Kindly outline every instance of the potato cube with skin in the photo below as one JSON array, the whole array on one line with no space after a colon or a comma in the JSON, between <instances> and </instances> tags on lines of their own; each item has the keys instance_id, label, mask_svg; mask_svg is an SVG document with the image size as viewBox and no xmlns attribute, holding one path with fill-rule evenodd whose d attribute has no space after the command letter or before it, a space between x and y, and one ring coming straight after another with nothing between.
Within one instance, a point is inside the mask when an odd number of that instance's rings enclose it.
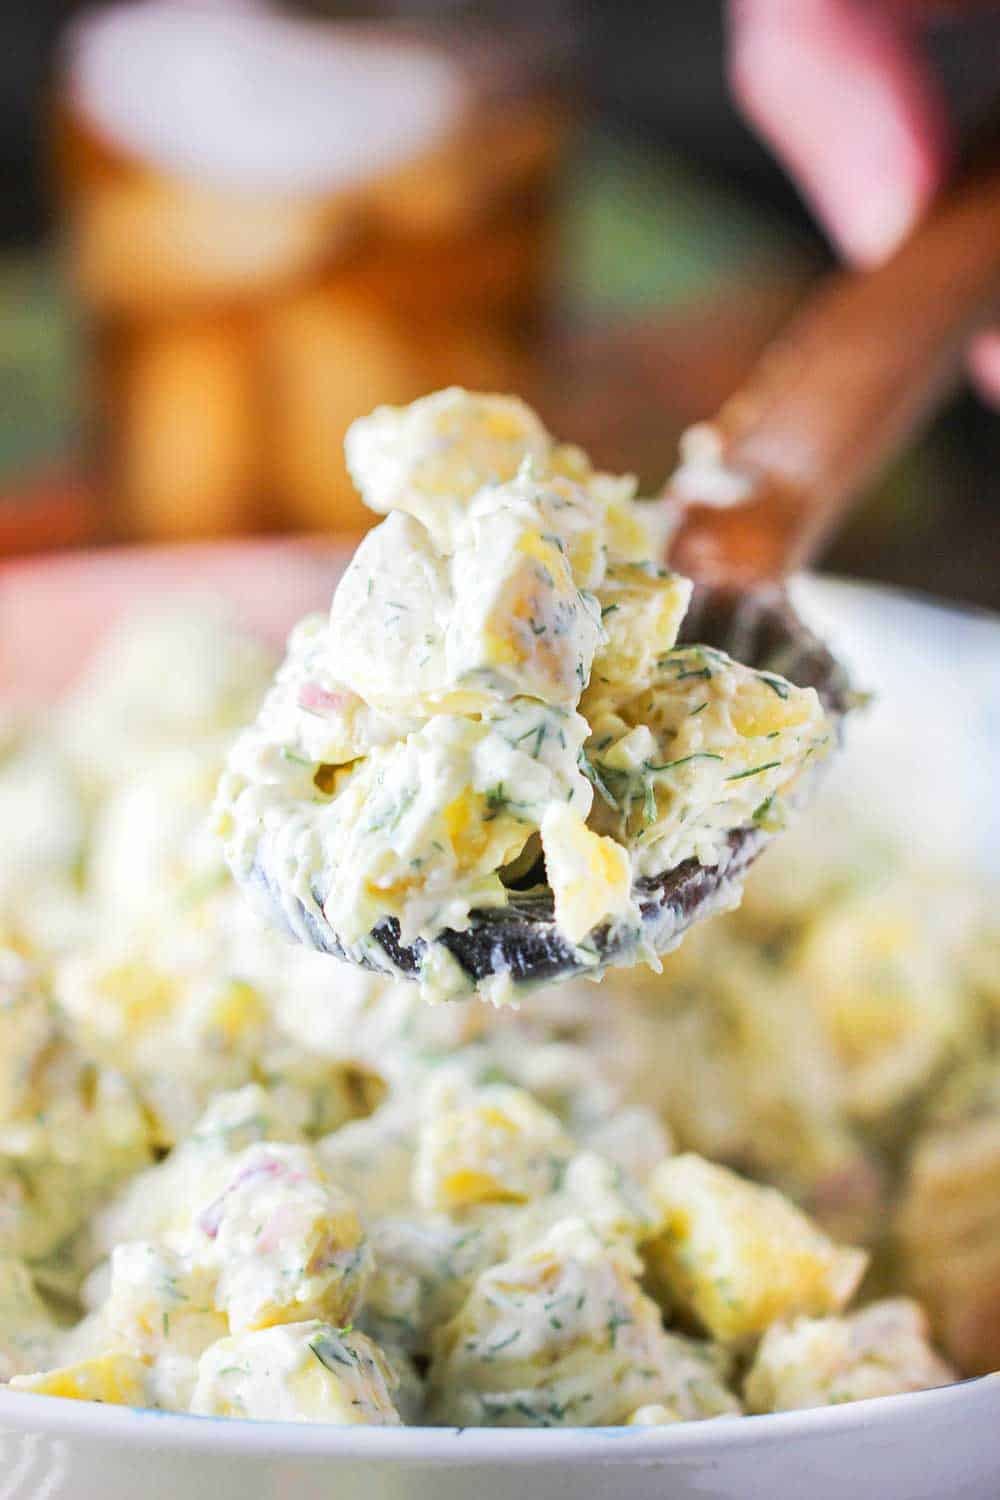
<instances>
[{"instance_id":1,"label":"potato cube with skin","mask_svg":"<svg viewBox=\"0 0 1000 1500\"><path fill-rule=\"evenodd\" d=\"M420 1131L413 1173L413 1194L422 1208L452 1212L480 1203L521 1204L552 1191L573 1151L573 1143L555 1116L538 1104L527 1092L505 1085L495 1085L472 1091L466 1098L446 1087L440 1090Z\"/></svg>"},{"instance_id":2,"label":"potato cube with skin","mask_svg":"<svg viewBox=\"0 0 1000 1500\"><path fill-rule=\"evenodd\" d=\"M108 1296L99 1313L106 1326L128 1342L131 1351L145 1357L156 1354L168 1338L187 1348L197 1345L199 1351L228 1331L223 1318L213 1307L214 1280L204 1269L192 1268L183 1257L162 1246L141 1240L118 1244L111 1256Z\"/></svg>"},{"instance_id":3,"label":"potato cube with skin","mask_svg":"<svg viewBox=\"0 0 1000 1500\"><path fill-rule=\"evenodd\" d=\"M639 1260L623 1246L606 1246L581 1219L565 1219L522 1253L481 1273L459 1313L436 1334L430 1376L432 1419L464 1425L549 1427L623 1424L636 1409L662 1401L676 1407L688 1419L739 1410L738 1402L725 1387L710 1352L665 1330L656 1304L643 1293L636 1278Z\"/></svg>"},{"instance_id":4,"label":"potato cube with skin","mask_svg":"<svg viewBox=\"0 0 1000 1500\"><path fill-rule=\"evenodd\" d=\"M641 515L633 504L637 482L631 476L614 476L595 471L581 448L554 442L532 410L515 397L479 394L450 387L413 403L406 409L382 407L351 425L345 444L349 469L367 505L376 512L403 511L423 522L443 550L451 551L468 510L483 492L494 491L517 480L543 482L547 495L548 528L563 535L580 586L593 588L603 572L605 551L630 562L657 554L656 509ZM572 493L577 513L583 500L591 522L581 530L574 519L557 515L562 501Z\"/></svg>"},{"instance_id":5,"label":"potato cube with skin","mask_svg":"<svg viewBox=\"0 0 1000 1500\"><path fill-rule=\"evenodd\" d=\"M936 1336L947 1354L967 1375L995 1371L1000 1365L1000 1060L970 1065L953 1076L937 1103L936 1113L913 1142L894 1226L904 1288L918 1297L929 1312Z\"/></svg>"},{"instance_id":6,"label":"potato cube with skin","mask_svg":"<svg viewBox=\"0 0 1000 1500\"><path fill-rule=\"evenodd\" d=\"M651 685L657 678L659 658L674 647L681 622L687 610L692 590L690 581L653 563L611 563L597 592L606 639L596 652L591 675L592 695L599 695L603 686L619 689L626 687L635 692Z\"/></svg>"},{"instance_id":7,"label":"potato cube with skin","mask_svg":"<svg viewBox=\"0 0 1000 1500\"><path fill-rule=\"evenodd\" d=\"M360 1332L313 1320L277 1326L218 1341L203 1353L190 1410L195 1414L348 1425L399 1425L400 1418L391 1398L397 1377L379 1347Z\"/></svg>"},{"instance_id":8,"label":"potato cube with skin","mask_svg":"<svg viewBox=\"0 0 1000 1500\"><path fill-rule=\"evenodd\" d=\"M328 665L339 681L362 697L370 706L403 713L441 703L448 688L444 651L444 632L450 600L446 561L435 547L427 530L410 516L397 512L369 532L358 548L334 594L330 615Z\"/></svg>"},{"instance_id":9,"label":"potato cube with skin","mask_svg":"<svg viewBox=\"0 0 1000 1500\"><path fill-rule=\"evenodd\" d=\"M349 764L375 746L390 744L403 733L419 728L419 721L386 714L370 705L342 681L343 650L332 651L330 621L318 612L302 619L289 636L286 658L279 670L261 713L261 722L272 724L276 736L287 742L286 751L316 765L340 766ZM363 580L362 593L367 600L367 580Z\"/></svg>"},{"instance_id":10,"label":"potato cube with skin","mask_svg":"<svg viewBox=\"0 0 1000 1500\"><path fill-rule=\"evenodd\" d=\"M661 1225L644 1249L654 1278L660 1282L673 1305L696 1318L716 1340L737 1346L765 1331L774 1322L800 1315L819 1316L840 1311L855 1291L868 1261L863 1251L838 1247L778 1191L753 1183L692 1153L665 1160L654 1172L647 1187Z\"/></svg>"},{"instance_id":11,"label":"potato cube with skin","mask_svg":"<svg viewBox=\"0 0 1000 1500\"><path fill-rule=\"evenodd\" d=\"M500 697L528 696L572 709L589 678L594 654L603 636L597 599L580 590L562 536L551 527L532 495L520 505L518 492L495 491L488 507L474 507L463 527L451 565L454 598L446 644L449 680L458 688L478 689Z\"/></svg>"},{"instance_id":12,"label":"potato cube with skin","mask_svg":"<svg viewBox=\"0 0 1000 1500\"><path fill-rule=\"evenodd\" d=\"M485 485L499 485L514 479L526 459L540 470L547 464L553 442L535 414L520 400L510 396L482 395L450 387L402 408L383 406L352 424L344 441L349 470L367 505L376 512L405 511L422 521L445 546L468 501Z\"/></svg>"},{"instance_id":13,"label":"potato cube with skin","mask_svg":"<svg viewBox=\"0 0 1000 1500\"><path fill-rule=\"evenodd\" d=\"M599 924L608 921L633 925L638 929L641 923L640 913L631 893L632 876L630 859L626 849L612 838L591 832L577 812L564 803L550 805L542 818L541 832L548 882L553 892L557 925L571 942L580 942Z\"/></svg>"},{"instance_id":14,"label":"potato cube with skin","mask_svg":"<svg viewBox=\"0 0 1000 1500\"><path fill-rule=\"evenodd\" d=\"M952 1383L956 1375L930 1345L926 1317L917 1304L903 1297L874 1303L851 1316L820 1319L801 1318L772 1326L763 1338L743 1387L748 1411L769 1412L822 1406L936 1387Z\"/></svg>"},{"instance_id":15,"label":"potato cube with skin","mask_svg":"<svg viewBox=\"0 0 1000 1500\"><path fill-rule=\"evenodd\" d=\"M588 469L575 480L548 472L541 478L535 473L522 472L516 481L499 489L487 490L473 502L469 509L470 520L489 514L499 505L513 505L527 515L535 514L541 532L546 536L557 537L578 588L595 591L606 577L612 525L608 498L601 493L600 476L594 476Z\"/></svg>"},{"instance_id":16,"label":"potato cube with skin","mask_svg":"<svg viewBox=\"0 0 1000 1500\"><path fill-rule=\"evenodd\" d=\"M153 1405L148 1383L149 1367L143 1360L127 1353L112 1352L40 1373L16 1376L9 1382L12 1390L85 1401L141 1407Z\"/></svg>"},{"instance_id":17,"label":"potato cube with skin","mask_svg":"<svg viewBox=\"0 0 1000 1500\"><path fill-rule=\"evenodd\" d=\"M216 1306L227 1315L233 1333L323 1315L346 1323L360 1305L372 1260L352 1201L324 1178L313 1152L306 1147L263 1144L252 1146L235 1158L224 1190L196 1214L192 1238L194 1261L217 1272Z\"/></svg>"},{"instance_id":18,"label":"potato cube with skin","mask_svg":"<svg viewBox=\"0 0 1000 1500\"><path fill-rule=\"evenodd\" d=\"M926 912L903 883L881 889L869 886L851 896L843 895L814 914L795 951L796 971L843 1070L846 1111L860 1121L879 1121L914 1098L937 1075L950 1056L967 1041L971 1027L970 1011L958 983L954 953L928 923Z\"/></svg>"},{"instance_id":19,"label":"potato cube with skin","mask_svg":"<svg viewBox=\"0 0 1000 1500\"><path fill-rule=\"evenodd\" d=\"M193 1390L198 1357L211 1344L229 1333L227 1318L215 1308L215 1277L208 1270L191 1266L186 1259L163 1246L137 1240L118 1245L111 1256L109 1294L96 1312L85 1337L91 1347L97 1341L150 1362L149 1383L156 1405L171 1410L186 1410Z\"/></svg>"},{"instance_id":20,"label":"potato cube with skin","mask_svg":"<svg viewBox=\"0 0 1000 1500\"><path fill-rule=\"evenodd\" d=\"M209 1193L221 1193L230 1180L234 1156L259 1140L295 1141L300 1134L281 1097L254 1083L214 1096L188 1137L158 1164L138 1173L96 1217L90 1227L94 1250L108 1256L121 1241L168 1239L173 1242L189 1233L193 1215Z\"/></svg>"}]
</instances>

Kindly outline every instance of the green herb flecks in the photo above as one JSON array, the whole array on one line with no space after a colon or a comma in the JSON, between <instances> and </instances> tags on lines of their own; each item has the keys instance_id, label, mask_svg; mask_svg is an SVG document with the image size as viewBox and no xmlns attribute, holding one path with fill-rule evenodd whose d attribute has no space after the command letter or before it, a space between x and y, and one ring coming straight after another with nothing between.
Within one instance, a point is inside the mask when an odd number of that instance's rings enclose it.
<instances>
[{"instance_id":1,"label":"green herb flecks","mask_svg":"<svg viewBox=\"0 0 1000 1500\"><path fill-rule=\"evenodd\" d=\"M408 787L403 790L396 802L391 805L367 823L363 829L364 833L389 832L396 828L417 797L417 789Z\"/></svg>"},{"instance_id":2,"label":"green herb flecks","mask_svg":"<svg viewBox=\"0 0 1000 1500\"><path fill-rule=\"evenodd\" d=\"M669 771L694 761L703 760L721 761L725 758L719 753L700 751L702 752L694 752L667 762L657 764L648 762L644 763L646 770L653 775Z\"/></svg>"},{"instance_id":3,"label":"green herb flecks","mask_svg":"<svg viewBox=\"0 0 1000 1500\"><path fill-rule=\"evenodd\" d=\"M521 1330L515 1329L512 1333L484 1349L483 1354L484 1361L491 1361L501 1352L516 1342L521 1336Z\"/></svg>"},{"instance_id":4,"label":"green herb flecks","mask_svg":"<svg viewBox=\"0 0 1000 1500\"><path fill-rule=\"evenodd\" d=\"M590 759L585 750L581 749L578 756L578 765L584 776L590 781L607 805L615 811L620 811L620 804L608 787L601 773Z\"/></svg>"},{"instance_id":5,"label":"green herb flecks","mask_svg":"<svg viewBox=\"0 0 1000 1500\"><path fill-rule=\"evenodd\" d=\"M333 1374L337 1373L336 1366L352 1368L356 1365L356 1359L350 1351L344 1350L343 1346L336 1343L335 1340L351 1333L353 1328L349 1326L342 1329L317 1334L308 1344L310 1350L321 1365Z\"/></svg>"},{"instance_id":6,"label":"green herb flecks","mask_svg":"<svg viewBox=\"0 0 1000 1500\"><path fill-rule=\"evenodd\" d=\"M630 1326L634 1321L631 1316L620 1304L610 1304L607 1326L608 1337L612 1348L616 1348L618 1332L622 1327Z\"/></svg>"},{"instance_id":7,"label":"green herb flecks","mask_svg":"<svg viewBox=\"0 0 1000 1500\"><path fill-rule=\"evenodd\" d=\"M534 745L530 752L534 760L538 759L548 731L548 726L543 719L539 724L525 731L511 742L512 745L520 745L529 740L534 740Z\"/></svg>"},{"instance_id":8,"label":"green herb flecks","mask_svg":"<svg viewBox=\"0 0 1000 1500\"><path fill-rule=\"evenodd\" d=\"M775 760L726 777L725 780L731 782L739 781L750 778L781 766L781 760Z\"/></svg>"},{"instance_id":9,"label":"green herb flecks","mask_svg":"<svg viewBox=\"0 0 1000 1500\"><path fill-rule=\"evenodd\" d=\"M787 701L790 694L790 686L784 679L765 672L758 672L757 677L763 682L783 701Z\"/></svg>"}]
</instances>

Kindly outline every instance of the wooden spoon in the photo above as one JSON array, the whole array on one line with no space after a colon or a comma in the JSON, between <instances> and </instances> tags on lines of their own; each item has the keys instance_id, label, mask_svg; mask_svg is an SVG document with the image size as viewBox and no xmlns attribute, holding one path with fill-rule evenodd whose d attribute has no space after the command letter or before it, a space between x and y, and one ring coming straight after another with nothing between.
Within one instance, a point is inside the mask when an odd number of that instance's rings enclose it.
<instances>
[{"instance_id":1,"label":"wooden spoon","mask_svg":"<svg viewBox=\"0 0 1000 1500\"><path fill-rule=\"evenodd\" d=\"M733 492L744 491L741 501L725 508L697 494L698 460L682 464L666 491L681 513L669 555L676 569L703 582L745 588L779 580L813 558L859 491L900 448L957 382L969 338L1000 317L1000 129L980 147L965 174L933 205L927 217L889 262L867 274L835 274L811 298L713 420L688 436L688 446L713 451Z\"/></svg>"},{"instance_id":2,"label":"wooden spoon","mask_svg":"<svg viewBox=\"0 0 1000 1500\"><path fill-rule=\"evenodd\" d=\"M687 435L683 461L665 493L678 519L670 550L670 564L699 583L682 639L720 647L753 668L777 670L800 686L815 686L832 717L840 718L848 704L847 681L834 659L792 614L779 586L783 577L812 558L857 493L958 380L968 338L1000 315L1000 148L987 148L940 200L898 253L881 268L864 274L838 274L821 287L714 420ZM438 938L475 983L506 972L518 983L543 983L629 959L612 927L601 929L587 938L597 957L584 962L555 926L550 893L512 890L508 907L480 912L466 931L445 931ZM730 834L725 857L713 868L691 860L636 887L647 942L661 952L674 945L693 922L730 904L734 888L771 837L758 827L744 827ZM382 921L363 952L346 950L328 924L302 908L291 925L316 948L394 974L417 975L426 956L423 942L403 946L395 920ZM286 925L281 901L266 871L256 869L253 877Z\"/></svg>"}]
</instances>

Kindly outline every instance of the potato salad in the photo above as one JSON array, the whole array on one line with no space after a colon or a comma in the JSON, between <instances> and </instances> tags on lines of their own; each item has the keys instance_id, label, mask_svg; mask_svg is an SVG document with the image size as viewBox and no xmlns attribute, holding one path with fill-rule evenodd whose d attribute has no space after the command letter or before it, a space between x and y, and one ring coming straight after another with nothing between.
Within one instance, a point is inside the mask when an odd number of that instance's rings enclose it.
<instances>
[{"instance_id":1,"label":"potato salad","mask_svg":"<svg viewBox=\"0 0 1000 1500\"><path fill-rule=\"evenodd\" d=\"M830 748L833 730L816 694L773 673L753 671L710 647L676 645L692 585L658 564L657 507L636 501L634 480L598 473L579 449L555 442L520 400L449 389L399 409L383 407L351 427L346 444L350 469L366 504L386 517L362 542L336 589L328 617L308 616L293 632L284 662L257 718L230 751L214 819L238 881L277 910L282 925L298 939L398 977L393 945L417 946L420 987L431 999L461 995L478 986L437 936L470 928L481 914L507 907L513 890L536 890L551 901L557 931L584 969L603 966L595 933L610 934L626 961L657 956L645 931L635 884L692 861L712 868L725 858L734 829L779 827L806 767ZM477 987L497 1003L514 996L518 976L503 962Z\"/></svg>"},{"instance_id":2,"label":"potato salad","mask_svg":"<svg viewBox=\"0 0 1000 1500\"><path fill-rule=\"evenodd\" d=\"M562 900L589 901L592 881L573 897L574 839L641 861L643 841L622 843L641 808L589 799L580 745L610 787L625 787L629 735L678 733L677 754L694 754L698 721L728 725L727 756L755 757L757 737L798 732L785 716L814 708L711 659L664 648L671 680L652 714L635 707L641 660L591 676L592 722L569 697L495 694L492 672L555 672L559 654L492 663L472 709L428 712L435 677L388 683L377 704L361 697L363 631L332 668L325 621L302 625L275 688L271 654L213 606L190 598L124 623L65 700L40 713L7 715L0 744L0 1222L0 1381L10 1402L46 1396L228 1417L353 1425L656 1426L815 1406L926 1388L1000 1363L1000 938L993 904L915 867L905 847L875 844L841 806L829 809L823 867L810 858L817 825L794 830L757 867L741 909L703 926L655 972L616 970L602 988L577 980L525 993L520 1006L426 1005L415 985L331 961L263 927L231 879L210 823L217 777L255 755L273 778L245 784L263 812L301 800L303 848L317 835L304 809L331 816L332 792L307 793L318 764L389 793L413 756L419 820L426 776L464 805L454 766L526 765L509 795L534 797ZM359 429L354 446L392 514L388 527L463 528L485 464L507 485L521 485L525 445L554 474L583 460L554 454L520 408L474 407L454 397ZM485 864L469 853L461 900L483 899L492 860L514 860L525 829L503 809L452 814L451 883L461 827L480 830ZM594 596L659 616L684 585L619 561ZM655 838L708 851L719 823L709 796L689 836L670 810L694 788L653 780ZM374 901L364 881L403 857L344 825L353 851L336 899ZM460 415L461 446L431 445L418 465L400 435ZM572 650L608 651L592 606L570 599ZM631 510L602 499L609 550L627 553ZM290 717L296 737L233 739L263 699L262 727ZM401 914L431 899L427 885L397 893ZM411 688L407 736L393 698ZM501 529L522 523L505 501Z\"/></svg>"}]
</instances>

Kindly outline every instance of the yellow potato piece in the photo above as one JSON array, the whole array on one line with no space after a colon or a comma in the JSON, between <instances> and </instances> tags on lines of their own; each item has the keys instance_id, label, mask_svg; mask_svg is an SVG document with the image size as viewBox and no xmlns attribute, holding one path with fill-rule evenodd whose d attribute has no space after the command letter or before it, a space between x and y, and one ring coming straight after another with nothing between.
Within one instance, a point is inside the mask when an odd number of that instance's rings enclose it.
<instances>
[{"instance_id":1,"label":"yellow potato piece","mask_svg":"<svg viewBox=\"0 0 1000 1500\"><path fill-rule=\"evenodd\" d=\"M147 1364L139 1358L123 1353L111 1353L43 1373L13 1377L10 1388L38 1394L58 1396L68 1399L134 1406L149 1405L146 1389Z\"/></svg>"},{"instance_id":2,"label":"yellow potato piece","mask_svg":"<svg viewBox=\"0 0 1000 1500\"><path fill-rule=\"evenodd\" d=\"M691 1153L666 1160L654 1172L648 1188L660 1218L660 1229L646 1248L652 1275L671 1302L691 1314L719 1341L735 1345L764 1332L773 1322L801 1315L819 1316L840 1311L855 1290L868 1262L864 1251L838 1247L778 1191L749 1182L729 1170Z\"/></svg>"},{"instance_id":3,"label":"yellow potato piece","mask_svg":"<svg viewBox=\"0 0 1000 1500\"><path fill-rule=\"evenodd\" d=\"M541 1106L527 1091L499 1084L455 1098L447 1090L420 1130L413 1176L413 1191L418 1202L426 1209L449 1211L479 1203L524 1203L550 1192L572 1150L572 1142L555 1115Z\"/></svg>"},{"instance_id":4,"label":"yellow potato piece","mask_svg":"<svg viewBox=\"0 0 1000 1500\"><path fill-rule=\"evenodd\" d=\"M650 564L638 563L618 563L609 565L603 584L597 591L607 641L596 651L591 674L592 693L599 694L602 683L616 687L629 686L634 693L648 686L656 679L658 658L673 648L691 596L691 581Z\"/></svg>"},{"instance_id":5,"label":"yellow potato piece","mask_svg":"<svg viewBox=\"0 0 1000 1500\"><path fill-rule=\"evenodd\" d=\"M602 921L634 914L634 906L631 895L631 867L627 851L613 839L593 833L578 815L565 804L556 804L547 809L542 821L541 835L549 884L553 890L557 924L570 942L579 942Z\"/></svg>"}]
</instances>

